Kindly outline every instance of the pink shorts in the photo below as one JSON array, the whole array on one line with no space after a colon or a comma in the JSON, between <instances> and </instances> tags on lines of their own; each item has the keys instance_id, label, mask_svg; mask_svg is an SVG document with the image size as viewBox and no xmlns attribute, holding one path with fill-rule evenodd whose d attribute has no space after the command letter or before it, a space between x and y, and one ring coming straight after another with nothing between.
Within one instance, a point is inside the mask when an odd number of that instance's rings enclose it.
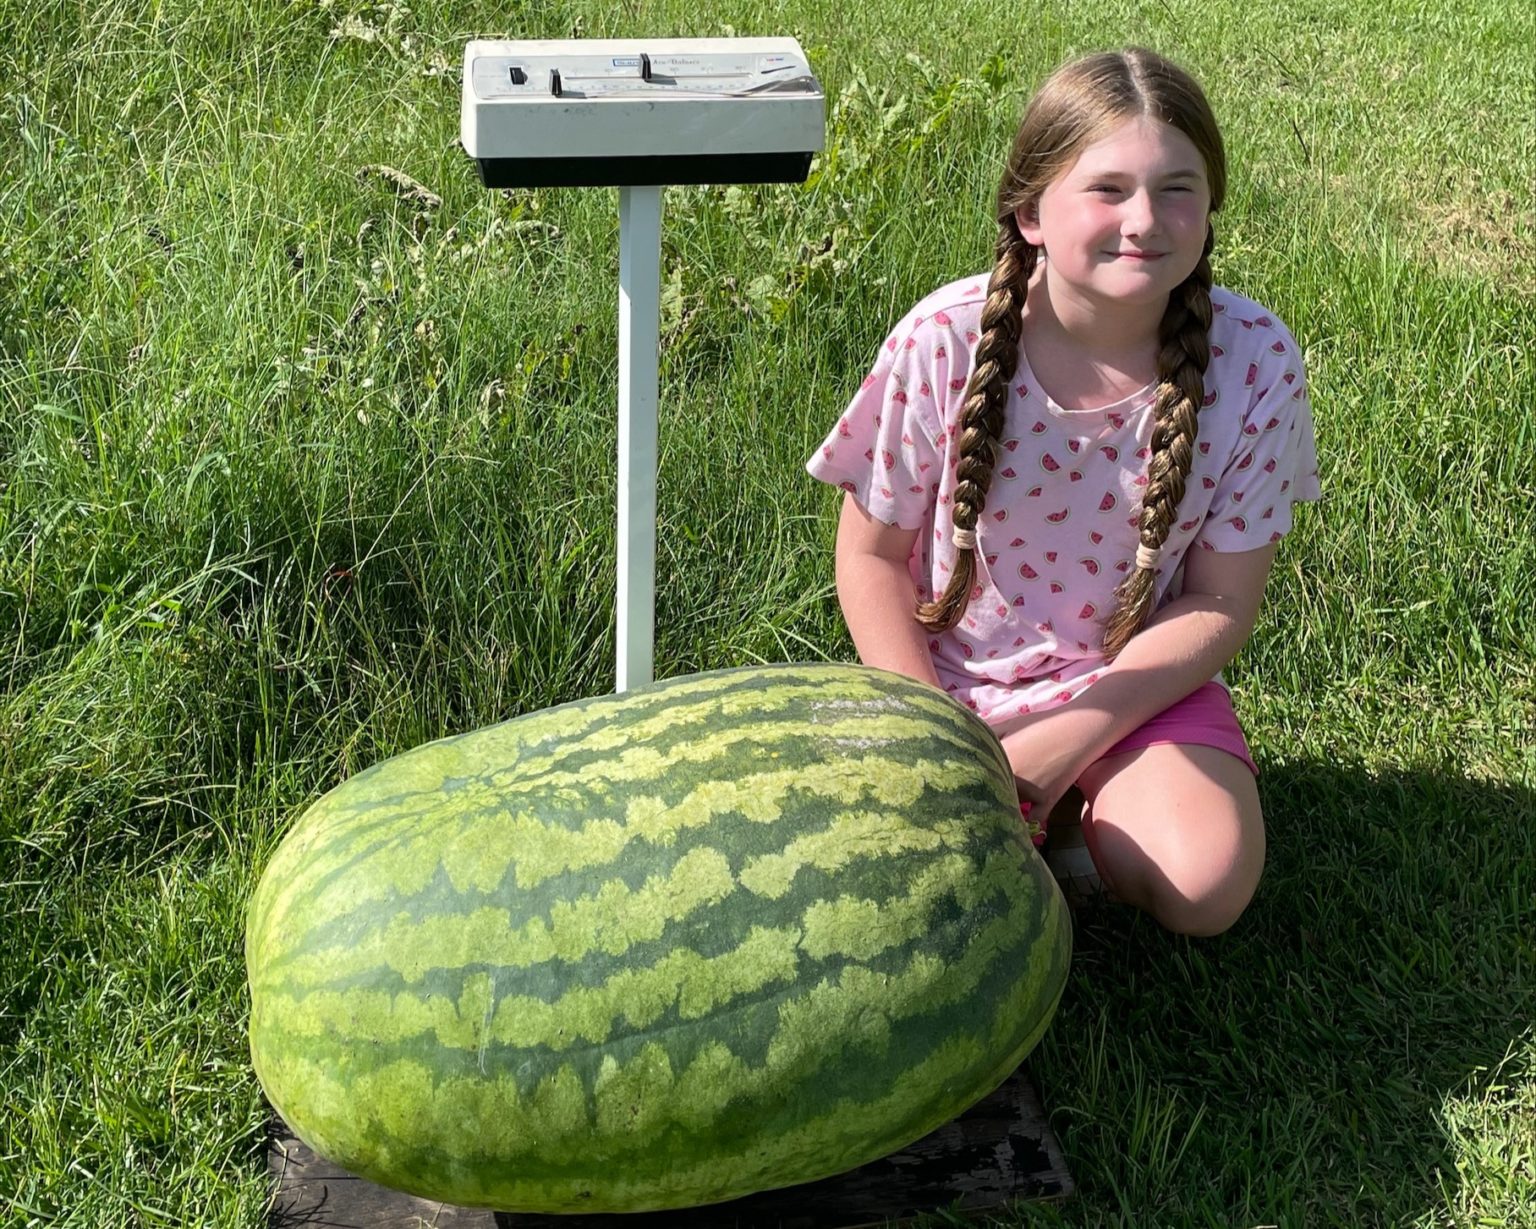
<instances>
[{"instance_id":1,"label":"pink shorts","mask_svg":"<svg viewBox=\"0 0 1536 1229\"><path fill-rule=\"evenodd\" d=\"M1236 717L1227 688L1212 680L1155 716L1105 752L1106 756L1121 754L1155 744L1192 744L1214 747L1228 752L1243 761L1257 777L1258 771Z\"/></svg>"},{"instance_id":2,"label":"pink shorts","mask_svg":"<svg viewBox=\"0 0 1536 1229\"><path fill-rule=\"evenodd\" d=\"M1106 751L1105 756L1117 755L1157 744L1188 744L1208 746L1228 752L1244 762L1257 777L1258 771L1236 717L1227 688L1212 680L1155 716ZM1037 847L1046 840L1044 817L1039 822L1031 818L1032 806L1026 802L1021 807L1030 837Z\"/></svg>"}]
</instances>

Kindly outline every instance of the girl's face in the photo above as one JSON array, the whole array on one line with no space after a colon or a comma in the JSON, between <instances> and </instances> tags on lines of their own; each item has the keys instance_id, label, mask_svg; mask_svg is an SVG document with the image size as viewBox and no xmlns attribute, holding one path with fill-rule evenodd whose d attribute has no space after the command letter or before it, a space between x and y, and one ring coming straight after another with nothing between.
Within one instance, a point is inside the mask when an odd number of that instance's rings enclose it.
<instances>
[{"instance_id":1,"label":"girl's face","mask_svg":"<svg viewBox=\"0 0 1536 1229\"><path fill-rule=\"evenodd\" d=\"M1180 130L1149 117L1137 117L1084 149L1072 166L1047 186L1033 211L1026 206L1015 214L1022 235L1047 253L1045 273L1052 290L1085 300L1123 305L1157 305L1193 271L1200 259L1208 227L1210 194L1204 162L1195 145Z\"/></svg>"}]
</instances>

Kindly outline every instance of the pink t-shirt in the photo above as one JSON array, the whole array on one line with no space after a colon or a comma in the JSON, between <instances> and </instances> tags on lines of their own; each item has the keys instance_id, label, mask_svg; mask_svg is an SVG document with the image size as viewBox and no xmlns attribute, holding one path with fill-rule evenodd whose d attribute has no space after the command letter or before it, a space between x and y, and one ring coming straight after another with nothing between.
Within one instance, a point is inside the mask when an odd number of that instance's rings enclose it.
<instances>
[{"instance_id":1,"label":"pink t-shirt","mask_svg":"<svg viewBox=\"0 0 1536 1229\"><path fill-rule=\"evenodd\" d=\"M965 615L949 632L929 638L940 683L992 724L1065 702L1089 688L1103 668L1102 623L1114 606L1113 591L1132 566L1153 421L1151 386L1112 405L1088 410L1064 410L1038 388L1021 347L1005 414L1001 449L978 529L977 577ZM943 593L956 554L950 508L958 458L958 418L974 361L988 273L947 284L917 303L891 332L863 385L806 467L813 476L850 492L870 514L887 524L920 531L908 564L920 601ZM1158 603L1169 600L1189 549L1241 552L1277 541L1290 529L1292 502L1320 497L1313 429L1300 350L1284 323L1255 302L1220 287L1212 289L1211 359L1191 474L1157 572Z\"/></svg>"}]
</instances>

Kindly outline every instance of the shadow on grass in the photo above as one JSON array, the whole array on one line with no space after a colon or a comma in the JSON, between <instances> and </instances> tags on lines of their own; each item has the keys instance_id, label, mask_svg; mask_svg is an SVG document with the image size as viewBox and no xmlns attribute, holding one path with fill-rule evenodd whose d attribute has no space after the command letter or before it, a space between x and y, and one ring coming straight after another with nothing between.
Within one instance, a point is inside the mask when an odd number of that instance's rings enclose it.
<instances>
[{"instance_id":1,"label":"shadow on grass","mask_svg":"<svg viewBox=\"0 0 1536 1229\"><path fill-rule=\"evenodd\" d=\"M1496 1115L1469 1131L1461 1106L1484 1096L1513 1047L1530 1034L1536 978L1530 904L1536 891L1536 796L1519 785L1473 781L1457 769L1383 772L1340 762L1261 763L1261 788L1268 828L1268 865L1256 899L1234 928L1215 939L1182 939L1122 905L1093 906L1078 912L1073 971L1056 1022L1030 1062L1081 1191L1065 1222L1272 1224L1391 1224L1447 1220L1458 1206L1477 1210L1522 1195L1467 1155L1504 1136Z\"/></svg>"}]
</instances>

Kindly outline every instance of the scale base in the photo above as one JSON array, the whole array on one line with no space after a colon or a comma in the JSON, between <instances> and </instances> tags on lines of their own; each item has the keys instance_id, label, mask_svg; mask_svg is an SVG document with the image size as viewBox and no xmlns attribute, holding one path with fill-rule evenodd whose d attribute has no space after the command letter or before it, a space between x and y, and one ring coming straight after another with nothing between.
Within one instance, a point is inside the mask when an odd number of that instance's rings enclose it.
<instances>
[{"instance_id":1,"label":"scale base","mask_svg":"<svg viewBox=\"0 0 1536 1229\"><path fill-rule=\"evenodd\" d=\"M390 1190L354 1176L314 1155L279 1119L269 1143L268 1161L273 1191L268 1223L272 1229L489 1229L847 1229L910 1223L916 1215L943 1208L962 1213L999 1209L1010 1203L1058 1201L1073 1194L1074 1185L1031 1083L1022 1068L994 1092L957 1119L897 1153L833 1178L694 1209L615 1215L543 1215L460 1208Z\"/></svg>"}]
</instances>

